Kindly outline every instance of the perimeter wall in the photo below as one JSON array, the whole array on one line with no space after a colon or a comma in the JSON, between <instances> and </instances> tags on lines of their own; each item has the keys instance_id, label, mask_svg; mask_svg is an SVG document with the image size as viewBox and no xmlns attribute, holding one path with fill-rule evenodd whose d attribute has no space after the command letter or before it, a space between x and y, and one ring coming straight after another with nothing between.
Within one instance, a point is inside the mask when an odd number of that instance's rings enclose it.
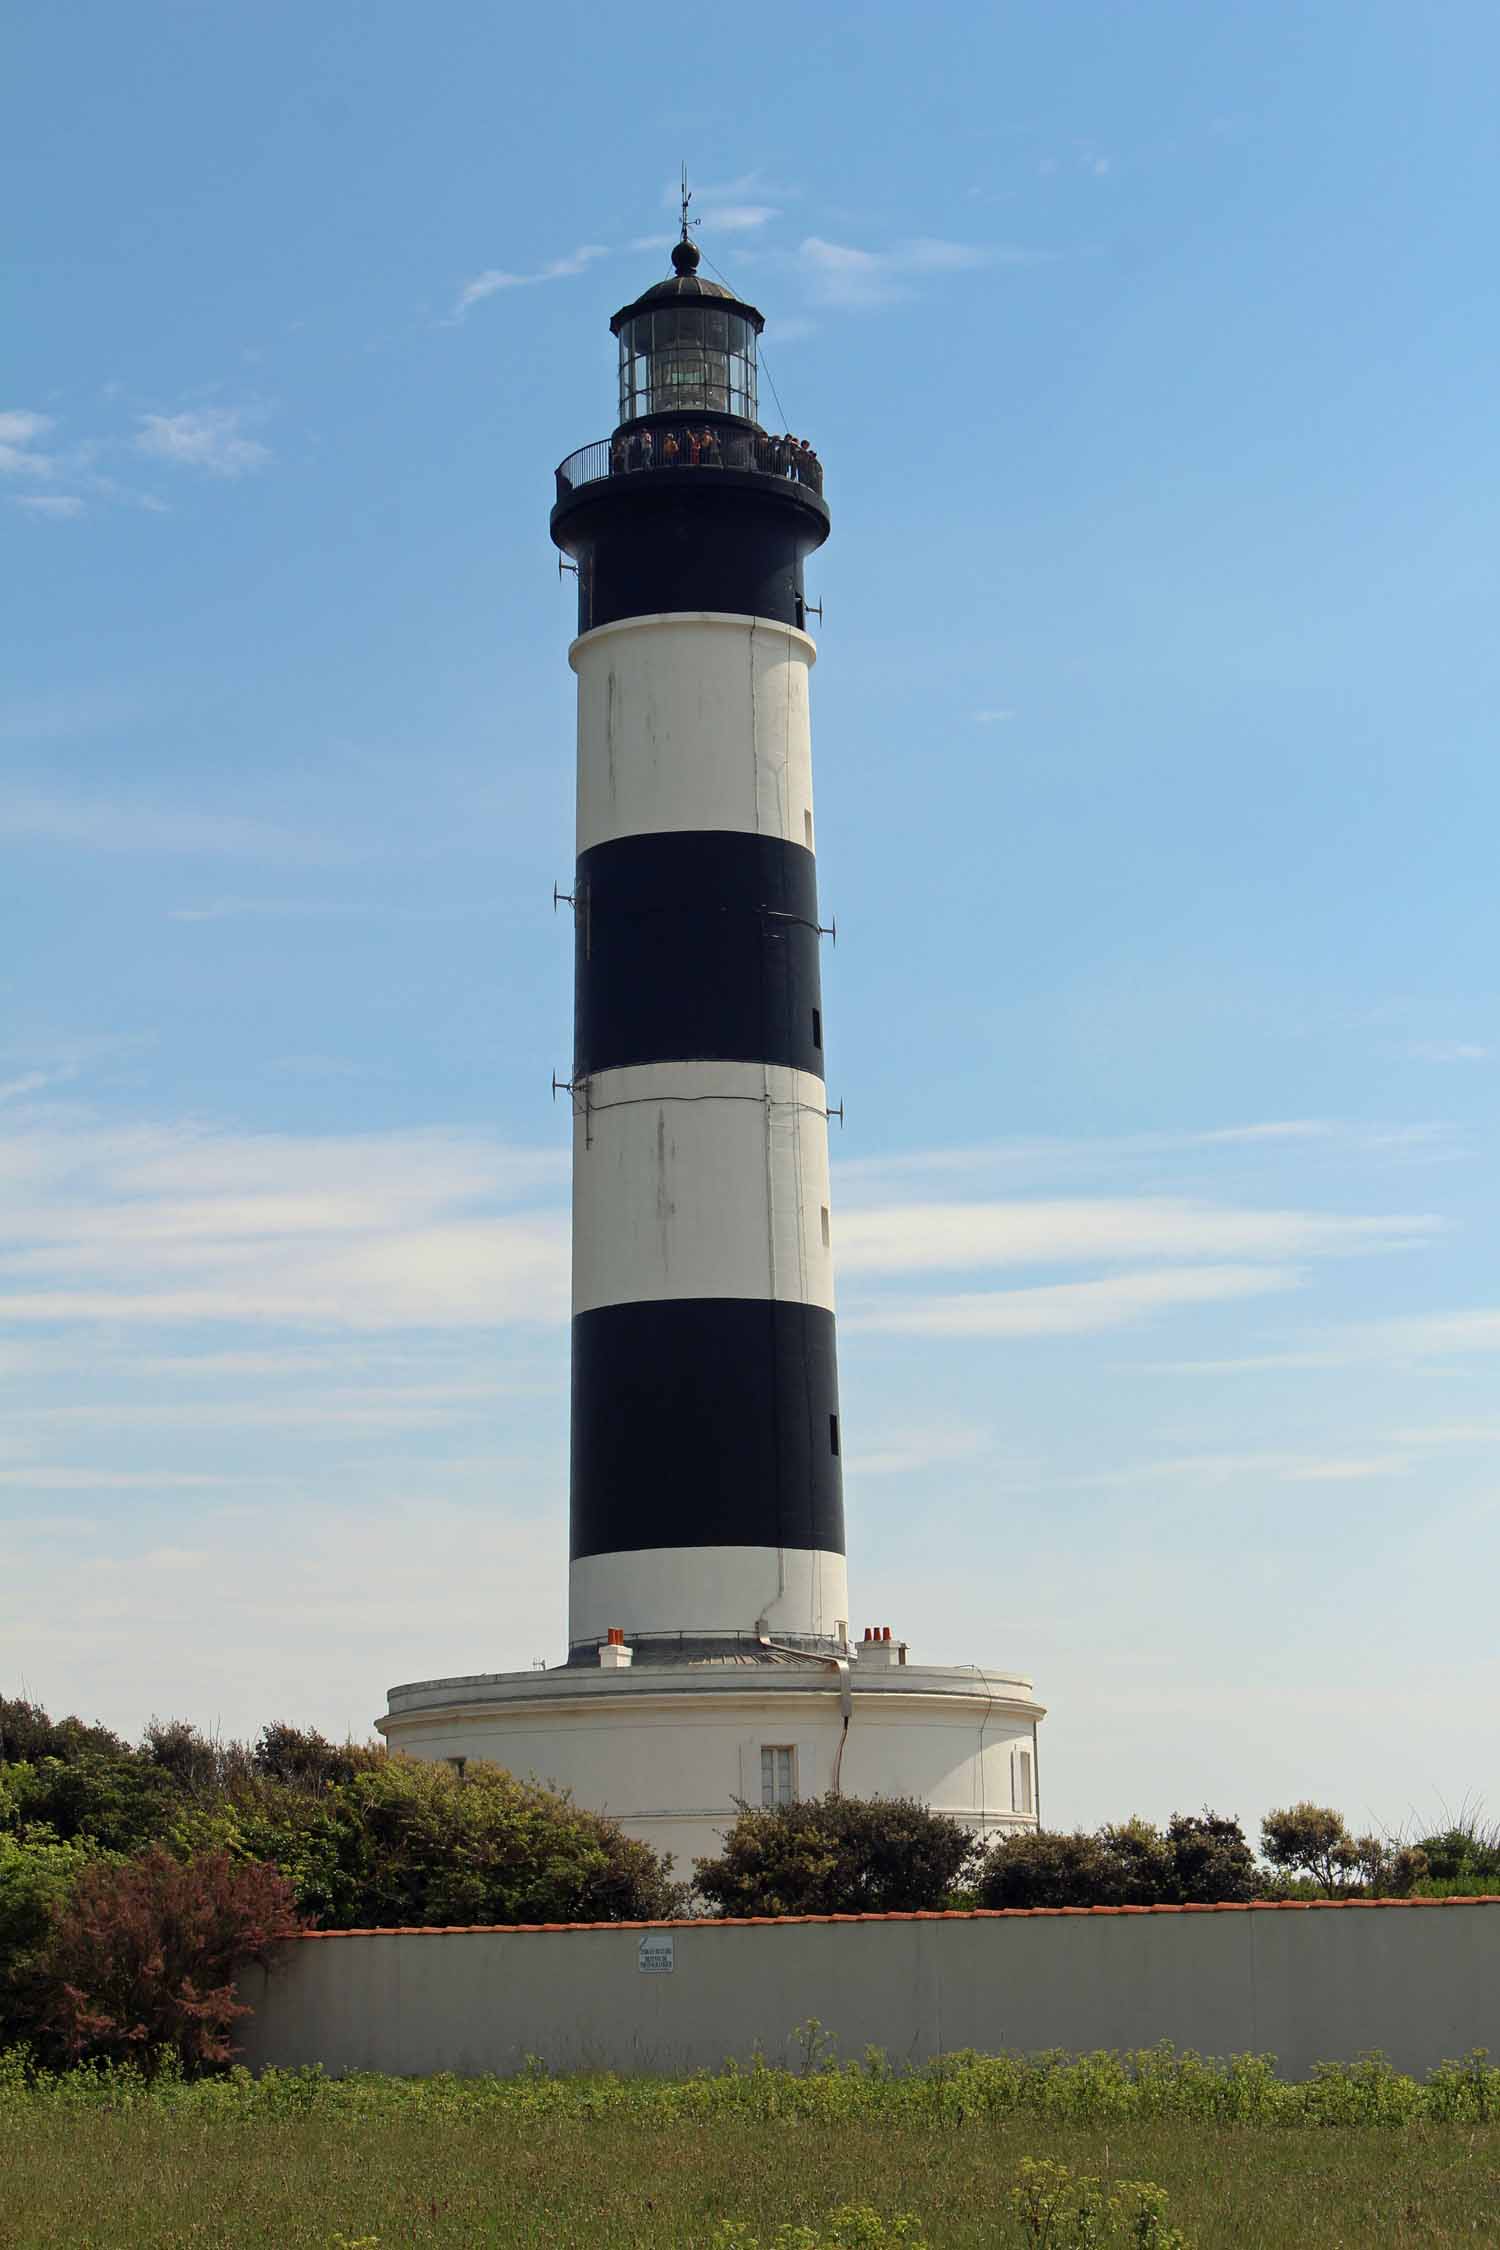
<instances>
[{"instance_id":1,"label":"perimeter wall","mask_svg":"<svg viewBox=\"0 0 1500 2250\"><path fill-rule=\"evenodd\" d=\"M321 1933L287 1943L271 1973L247 1971L240 1991L255 2013L240 2026L244 2060L254 2068L320 2063L330 2071L513 2073L533 2055L550 2068L672 2072L720 2067L728 2057L798 2060L795 2029L815 2017L846 2059L877 2045L899 2064L962 2049L1021 2052L1134 2048L1165 2040L1213 2056L1269 2052L1289 2077L1378 2048L1400 2069L1418 2074L1481 2045L1500 2052L1500 1899L1291 1907L1123 1909L482 1930Z\"/></svg>"}]
</instances>

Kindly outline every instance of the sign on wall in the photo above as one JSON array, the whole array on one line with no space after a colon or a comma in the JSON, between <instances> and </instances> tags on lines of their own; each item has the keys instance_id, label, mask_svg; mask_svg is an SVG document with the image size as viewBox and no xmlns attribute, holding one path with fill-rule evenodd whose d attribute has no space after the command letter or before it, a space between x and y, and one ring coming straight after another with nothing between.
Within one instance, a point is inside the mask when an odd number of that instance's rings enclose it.
<instances>
[{"instance_id":1,"label":"sign on wall","mask_svg":"<svg viewBox=\"0 0 1500 2250\"><path fill-rule=\"evenodd\" d=\"M653 1932L642 1936L639 1941L639 1968L641 1973L654 1974L672 1973L674 1969L674 1935L669 1932Z\"/></svg>"}]
</instances>

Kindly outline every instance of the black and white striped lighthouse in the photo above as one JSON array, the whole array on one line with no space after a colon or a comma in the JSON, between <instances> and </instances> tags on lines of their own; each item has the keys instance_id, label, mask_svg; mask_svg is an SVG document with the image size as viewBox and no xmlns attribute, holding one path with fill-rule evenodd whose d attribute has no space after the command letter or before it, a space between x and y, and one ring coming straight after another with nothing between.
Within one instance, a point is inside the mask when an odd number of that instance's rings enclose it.
<instances>
[{"instance_id":1,"label":"black and white striped lighthouse","mask_svg":"<svg viewBox=\"0 0 1500 2250\"><path fill-rule=\"evenodd\" d=\"M1037 1701L1024 1674L919 1661L898 1631L848 1633L810 733L804 563L830 530L816 456L757 421L758 310L699 274L685 210L671 275L618 312L619 425L559 468L551 534L577 571L579 620L569 659L578 681L575 1052L569 1076L574 1131L570 1623L565 1664L452 1674L391 1687L380 1728L394 1748L463 1766L474 1757L555 1783L679 1862L717 1854L736 1808L834 1792L913 1797L985 1837L1037 1824Z\"/></svg>"},{"instance_id":2,"label":"black and white striped lighthouse","mask_svg":"<svg viewBox=\"0 0 1500 2250\"><path fill-rule=\"evenodd\" d=\"M577 568L579 633L569 652L578 687L573 1223L570 1654L583 1663L618 1630L639 1661L683 1644L772 1641L813 1651L842 1646L847 1617L809 704L814 645L806 630L803 565L831 528L816 456L757 421L758 310L702 275L686 224L668 277L618 312L619 422L614 434L561 466L551 536Z\"/></svg>"}]
</instances>

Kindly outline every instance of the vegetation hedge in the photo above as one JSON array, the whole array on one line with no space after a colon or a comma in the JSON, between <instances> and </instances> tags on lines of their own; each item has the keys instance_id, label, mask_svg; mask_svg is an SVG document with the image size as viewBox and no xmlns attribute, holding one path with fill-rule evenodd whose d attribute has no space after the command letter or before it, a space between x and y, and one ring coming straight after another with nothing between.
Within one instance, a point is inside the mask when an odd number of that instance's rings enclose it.
<instances>
[{"instance_id":1,"label":"vegetation hedge","mask_svg":"<svg viewBox=\"0 0 1500 2250\"><path fill-rule=\"evenodd\" d=\"M153 1721L138 1746L73 1717L55 1721L35 1703L0 1698L0 2046L25 2040L43 2061L172 2057L189 2069L222 2064L232 2051L235 1969L296 1928L656 1919L703 1908L721 1915L910 1911L968 1904L1009 1907L1240 1902L1258 1895L1440 1895L1500 1888L1500 1837L1470 1816L1417 1841L1351 1835L1337 1811L1304 1802L1267 1815L1257 1859L1236 1819L1210 1811L1068 1833L1022 1830L985 1847L953 1821L912 1800L829 1797L770 1810L741 1807L718 1855L695 1862L693 1888L674 1880L670 1861L560 1794L478 1761L459 1772L278 1722L249 1744L215 1742L182 1721Z\"/></svg>"},{"instance_id":2,"label":"vegetation hedge","mask_svg":"<svg viewBox=\"0 0 1500 2250\"><path fill-rule=\"evenodd\" d=\"M154 1722L138 1747L72 1718L54 1722L36 1704L0 1699L0 2044L24 2041L48 2061L140 2054L148 2068L170 2053L190 2069L222 2063L232 2054L235 1970L298 1928L660 1918L682 1910L686 1895L665 1858L564 1796L477 1761L462 1772L282 1725L267 1727L254 1746L213 1743L184 1722Z\"/></svg>"}]
</instances>

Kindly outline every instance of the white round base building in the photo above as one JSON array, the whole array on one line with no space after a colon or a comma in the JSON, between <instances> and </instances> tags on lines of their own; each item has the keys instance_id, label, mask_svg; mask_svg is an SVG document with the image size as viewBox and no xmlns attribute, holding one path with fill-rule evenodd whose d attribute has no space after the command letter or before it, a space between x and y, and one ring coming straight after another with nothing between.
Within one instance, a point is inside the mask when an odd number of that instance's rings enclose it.
<instances>
[{"instance_id":1,"label":"white round base building","mask_svg":"<svg viewBox=\"0 0 1500 2250\"><path fill-rule=\"evenodd\" d=\"M694 1858L717 1856L740 1805L770 1805L829 1792L916 1798L985 1838L1037 1823L1036 1726L1043 1714L1026 1679L1010 1673L912 1664L901 1643L859 1642L842 1663L735 1644L665 1657L658 1643L648 1661L610 1662L617 1649L606 1642L595 1665L428 1681L393 1688L380 1727L391 1747L422 1758L494 1761L520 1776L567 1789L580 1805L616 1816L626 1832L673 1856L677 1878L690 1878Z\"/></svg>"}]
</instances>

